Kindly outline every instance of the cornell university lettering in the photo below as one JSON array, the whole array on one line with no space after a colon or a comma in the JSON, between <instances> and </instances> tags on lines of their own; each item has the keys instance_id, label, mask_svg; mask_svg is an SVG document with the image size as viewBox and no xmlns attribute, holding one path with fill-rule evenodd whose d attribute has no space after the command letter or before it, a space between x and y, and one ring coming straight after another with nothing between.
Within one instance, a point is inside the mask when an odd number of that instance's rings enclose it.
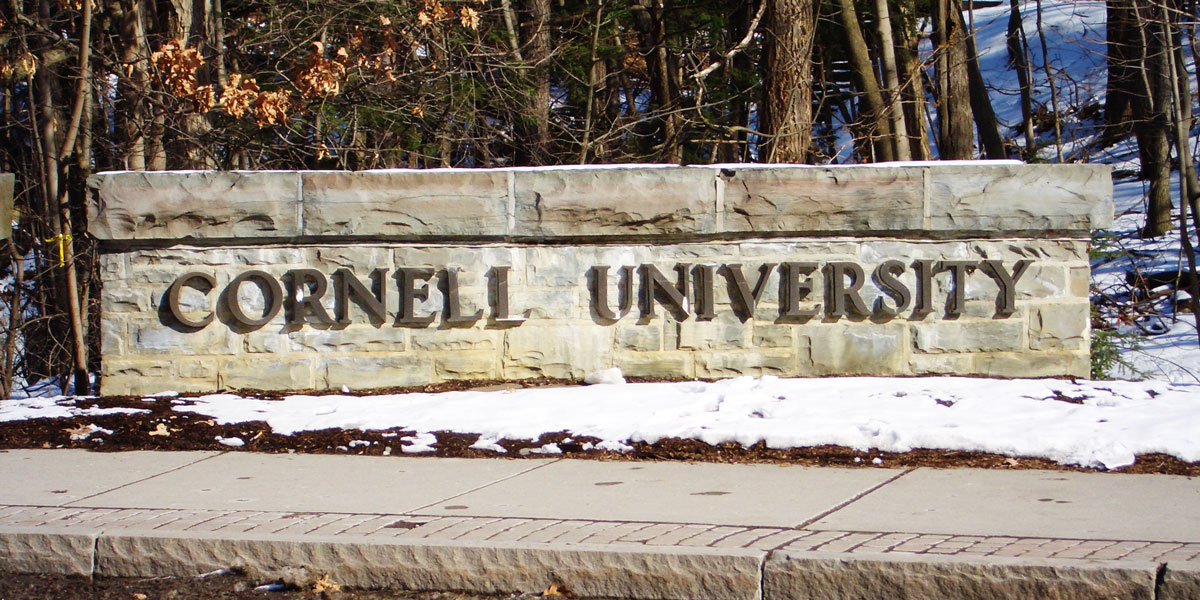
<instances>
[{"instance_id":1,"label":"cornell university lettering","mask_svg":"<svg viewBox=\"0 0 1200 600\"><path fill-rule=\"evenodd\" d=\"M759 302L769 293L769 280L777 273L777 323L802 323L819 316L827 320L899 317L906 313L917 319L935 312L935 277L946 272L949 284L942 314L951 319L962 316L969 277L989 277L997 286L995 318L1007 318L1015 312L1016 285L1033 261L1023 259L1007 265L998 260L919 260L885 260L871 269L849 261L763 263L746 272L741 264L675 264L673 280L655 265L622 266L615 270L616 303L609 300L611 266L596 265L580 278L588 285L593 318L602 324L614 324L634 310L635 298L640 319L653 318L659 305L682 321L693 317L701 321L716 319L716 291L719 279L727 288L731 309L743 320L751 319ZM257 269L239 273L217 294L217 276L196 270L178 277L165 292L164 303L170 319L187 330L204 329L219 315L228 315L227 324L244 329L262 327L283 311L287 325L343 326L351 323L350 301L357 303L375 325L381 325L391 318L393 326L427 327L441 315L443 325L468 326L486 318L484 309L465 314L459 296L458 267L400 267L389 273L395 284L388 285L388 269L373 269L365 281L349 269L338 269L329 277L315 269L292 269L277 277ZM493 325L518 326L526 319L510 307L509 266L498 266L488 269L487 320ZM240 294L245 285L253 285L261 291L262 306L248 311ZM441 310L421 312L419 305L429 299L431 284L442 290ZM189 288L202 296L201 306L185 306L182 296ZM878 291L869 305L862 294L868 285ZM399 299L389 316L389 289L394 289ZM323 299L333 296L333 315L329 314ZM901 281L911 272L911 284Z\"/></svg>"}]
</instances>

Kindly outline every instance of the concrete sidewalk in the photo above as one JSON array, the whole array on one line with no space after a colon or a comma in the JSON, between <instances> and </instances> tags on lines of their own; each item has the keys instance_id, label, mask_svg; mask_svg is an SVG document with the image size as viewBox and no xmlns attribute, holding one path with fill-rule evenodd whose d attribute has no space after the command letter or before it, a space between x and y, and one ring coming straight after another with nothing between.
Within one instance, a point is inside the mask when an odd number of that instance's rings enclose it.
<instances>
[{"instance_id":1,"label":"concrete sidewalk","mask_svg":"<svg viewBox=\"0 0 1200 600\"><path fill-rule=\"evenodd\" d=\"M1181 477L1068 472L865 468L847 469L764 465L292 455L204 452L94 453L70 450L0 450L0 570L114 576L192 575L236 565L265 578L298 567L346 585L487 592L538 591L556 582L584 597L733 599L740 598L1200 598L1200 481Z\"/></svg>"}]
</instances>

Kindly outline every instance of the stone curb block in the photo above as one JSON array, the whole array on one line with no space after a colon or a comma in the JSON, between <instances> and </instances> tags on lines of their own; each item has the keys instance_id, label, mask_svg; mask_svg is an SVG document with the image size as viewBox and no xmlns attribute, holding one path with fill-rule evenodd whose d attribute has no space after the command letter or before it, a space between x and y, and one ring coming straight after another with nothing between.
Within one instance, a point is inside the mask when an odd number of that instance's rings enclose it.
<instances>
[{"instance_id":1,"label":"stone curb block","mask_svg":"<svg viewBox=\"0 0 1200 600\"><path fill-rule=\"evenodd\" d=\"M0 571L18 573L91 576L93 571L97 533L92 532L44 527L0 527Z\"/></svg>"},{"instance_id":2,"label":"stone curb block","mask_svg":"<svg viewBox=\"0 0 1200 600\"><path fill-rule=\"evenodd\" d=\"M816 552L780 552L772 554L765 564L763 582L764 596L772 600L871 600L883 598L981 600L1017 599L1041 600L1154 599L1158 565L1152 562L1067 560L855 553L851 555Z\"/></svg>"},{"instance_id":3,"label":"stone curb block","mask_svg":"<svg viewBox=\"0 0 1200 600\"><path fill-rule=\"evenodd\" d=\"M557 582L579 596L639 599L761 599L760 580L765 552L739 549L622 547L582 545L568 547L513 543L468 544L422 540L357 540L279 536L233 539L217 534L166 534L148 533L104 536L98 541L96 574L115 577L189 576L221 568L240 567L257 578L296 577L317 577L327 572L333 581L352 587L422 590L457 590L484 593L535 592Z\"/></svg>"},{"instance_id":4,"label":"stone curb block","mask_svg":"<svg viewBox=\"0 0 1200 600\"><path fill-rule=\"evenodd\" d=\"M1200 600L1200 562L1169 562L1166 566L1160 590L1156 600Z\"/></svg>"}]
</instances>

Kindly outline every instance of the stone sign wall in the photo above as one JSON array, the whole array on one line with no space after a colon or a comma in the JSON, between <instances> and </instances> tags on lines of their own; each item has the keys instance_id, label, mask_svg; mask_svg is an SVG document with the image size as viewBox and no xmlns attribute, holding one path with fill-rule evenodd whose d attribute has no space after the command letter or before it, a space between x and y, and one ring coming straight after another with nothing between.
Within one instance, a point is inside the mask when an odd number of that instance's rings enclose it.
<instances>
[{"instance_id":1,"label":"stone sign wall","mask_svg":"<svg viewBox=\"0 0 1200 600\"><path fill-rule=\"evenodd\" d=\"M629 376L681 378L769 374L783 376L948 374L1004 376L1087 376L1089 369L1088 243L1091 230L1111 222L1111 180L1107 167L1090 165L1039 166L975 163L872 167L719 166L336 172L126 172L95 175L90 230L102 247L102 392L107 395L248 388L278 390L412 386L454 379L576 378L615 365Z\"/></svg>"}]
</instances>

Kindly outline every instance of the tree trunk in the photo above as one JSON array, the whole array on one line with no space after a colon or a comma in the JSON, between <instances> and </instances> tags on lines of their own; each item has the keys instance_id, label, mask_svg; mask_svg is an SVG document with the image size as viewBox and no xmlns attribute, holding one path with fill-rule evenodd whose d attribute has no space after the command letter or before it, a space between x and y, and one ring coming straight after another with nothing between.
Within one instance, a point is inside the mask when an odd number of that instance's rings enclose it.
<instances>
[{"instance_id":1,"label":"tree trunk","mask_svg":"<svg viewBox=\"0 0 1200 600\"><path fill-rule=\"evenodd\" d=\"M1156 237L1166 234L1172 229L1171 218L1172 203L1170 185L1169 140L1169 119L1170 85L1165 57L1165 34L1148 0L1135 0L1135 28L1142 42L1138 45L1141 82L1136 94L1131 100L1133 105L1134 131L1137 138L1142 166L1142 177L1150 182L1147 217L1142 233L1143 237Z\"/></svg>"},{"instance_id":2,"label":"tree trunk","mask_svg":"<svg viewBox=\"0 0 1200 600\"><path fill-rule=\"evenodd\" d=\"M550 66L549 62L551 45L549 24L550 10L550 0L520 0L521 18L520 30L523 54L529 69L529 76L533 91L529 98L528 117L531 122L525 137L528 144L528 157L524 162L531 165L542 165L551 162L549 146L550 142L549 120L550 112Z\"/></svg>"},{"instance_id":3,"label":"tree trunk","mask_svg":"<svg viewBox=\"0 0 1200 600\"><path fill-rule=\"evenodd\" d=\"M1102 142L1105 147L1110 146L1126 136L1132 128L1133 100L1137 94L1132 92L1140 86L1140 37L1136 29L1137 18L1134 12L1133 0L1109 0L1106 4L1107 21L1106 26L1107 38L1106 47L1107 77L1105 108L1105 126Z\"/></svg>"},{"instance_id":4,"label":"tree trunk","mask_svg":"<svg viewBox=\"0 0 1200 600\"><path fill-rule=\"evenodd\" d=\"M1026 149L1024 156L1026 161L1032 160L1036 155L1037 149L1037 138L1033 122L1031 74L1028 57L1028 46L1023 28L1023 22L1020 11L1019 0L1010 0L1010 16L1006 41L1008 49L1010 65L1016 70L1019 84L1023 131L1025 137Z\"/></svg>"},{"instance_id":5,"label":"tree trunk","mask_svg":"<svg viewBox=\"0 0 1200 600\"><path fill-rule=\"evenodd\" d=\"M912 160L912 153L909 146L908 129L901 94L901 87L892 30L892 24L887 0L876 0L877 26L881 49L881 61L884 74L886 101L891 121L891 128L893 132L895 159L902 161Z\"/></svg>"},{"instance_id":6,"label":"tree trunk","mask_svg":"<svg viewBox=\"0 0 1200 600\"><path fill-rule=\"evenodd\" d=\"M945 160L974 159L974 146L968 65L969 60L966 41L967 35L960 19L953 18L951 14L957 7L957 0L935 0L932 4L933 12L934 40L937 56L937 105L939 132L938 141L939 158Z\"/></svg>"},{"instance_id":7,"label":"tree trunk","mask_svg":"<svg viewBox=\"0 0 1200 600\"><path fill-rule=\"evenodd\" d=\"M807 161L812 132L812 46L816 18L813 0L763 0L769 2L766 17L764 79L764 101L762 107L763 130L769 137L763 141L760 156L761 162L780 163L803 163Z\"/></svg>"},{"instance_id":8,"label":"tree trunk","mask_svg":"<svg viewBox=\"0 0 1200 600\"><path fill-rule=\"evenodd\" d=\"M908 4L900 4L898 14L907 25L898 29L901 37L897 46L897 65L900 71L900 78L904 83L901 88L901 97L908 134L910 154L914 160L930 160L932 156L929 137L923 63L918 52L919 36L915 26L907 24L915 22L917 17L915 7Z\"/></svg>"},{"instance_id":9,"label":"tree trunk","mask_svg":"<svg viewBox=\"0 0 1200 600\"><path fill-rule=\"evenodd\" d=\"M966 40L970 103L977 133L986 158L993 160L1008 159L1007 152L1004 147L1003 139L999 132L998 124L978 60L974 31L969 31ZM950 17L956 20L957 27L963 27L962 15L957 3L951 6Z\"/></svg>"},{"instance_id":10,"label":"tree trunk","mask_svg":"<svg viewBox=\"0 0 1200 600\"><path fill-rule=\"evenodd\" d=\"M892 138L890 125L872 60L855 11L853 0L838 0L838 17L846 38L846 46L850 59L851 72L855 85L860 92L860 129L869 140L871 151L870 159L874 162L885 162L894 160L894 142Z\"/></svg>"},{"instance_id":11,"label":"tree trunk","mask_svg":"<svg viewBox=\"0 0 1200 600\"><path fill-rule=\"evenodd\" d=\"M1040 42L1043 64L1050 93L1052 110L1052 119L1054 127L1056 156L1059 163L1063 162L1061 124L1061 117L1058 100L1057 86L1050 63L1047 42L1043 25L1043 10L1041 0L1035 0L1036 8L1036 26Z\"/></svg>"}]
</instances>

